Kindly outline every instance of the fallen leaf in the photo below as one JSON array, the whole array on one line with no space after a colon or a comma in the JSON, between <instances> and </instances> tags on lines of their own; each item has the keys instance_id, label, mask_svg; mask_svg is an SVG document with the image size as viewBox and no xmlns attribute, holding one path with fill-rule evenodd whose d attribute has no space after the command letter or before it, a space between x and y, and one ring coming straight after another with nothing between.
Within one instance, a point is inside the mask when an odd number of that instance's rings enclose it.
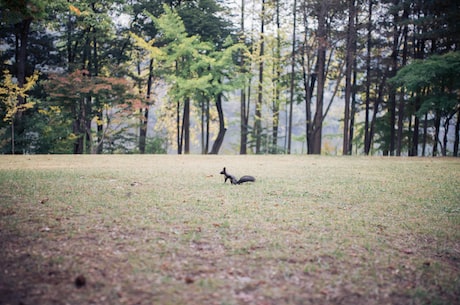
<instances>
[{"instance_id":1,"label":"fallen leaf","mask_svg":"<svg viewBox=\"0 0 460 305\"><path fill-rule=\"evenodd\" d=\"M190 284L194 283L194 279L192 277L188 276L185 277L185 282L186 284Z\"/></svg>"},{"instance_id":2,"label":"fallen leaf","mask_svg":"<svg viewBox=\"0 0 460 305\"><path fill-rule=\"evenodd\" d=\"M75 286L78 288L80 288L86 285L86 278L82 275L80 275L76 277L75 282Z\"/></svg>"},{"instance_id":3,"label":"fallen leaf","mask_svg":"<svg viewBox=\"0 0 460 305\"><path fill-rule=\"evenodd\" d=\"M406 254L412 254L415 252L411 249L405 248L407 249L403 249L402 252Z\"/></svg>"}]
</instances>

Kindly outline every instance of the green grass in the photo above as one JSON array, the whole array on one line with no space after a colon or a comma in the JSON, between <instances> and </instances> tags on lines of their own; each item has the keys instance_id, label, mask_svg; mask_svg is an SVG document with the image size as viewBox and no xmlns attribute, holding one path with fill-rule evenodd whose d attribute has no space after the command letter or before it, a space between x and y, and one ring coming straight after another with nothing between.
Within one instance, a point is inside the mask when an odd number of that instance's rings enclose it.
<instances>
[{"instance_id":1,"label":"green grass","mask_svg":"<svg viewBox=\"0 0 460 305\"><path fill-rule=\"evenodd\" d=\"M132 156L0 156L0 272L0 304L309 304L452 304L460 302L460 159L447 159L286 156ZM219 172L224 165L234 176L255 175L255 184L225 185ZM86 285L76 288L75 279L80 275L85 277Z\"/></svg>"}]
</instances>

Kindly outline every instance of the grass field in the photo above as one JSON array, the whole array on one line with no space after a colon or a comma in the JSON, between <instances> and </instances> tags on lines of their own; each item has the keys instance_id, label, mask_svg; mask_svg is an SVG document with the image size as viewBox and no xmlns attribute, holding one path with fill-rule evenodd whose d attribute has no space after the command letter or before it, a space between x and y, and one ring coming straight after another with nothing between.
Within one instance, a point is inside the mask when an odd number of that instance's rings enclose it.
<instances>
[{"instance_id":1,"label":"grass field","mask_svg":"<svg viewBox=\"0 0 460 305\"><path fill-rule=\"evenodd\" d=\"M460 304L460 159L285 156L131 156L0 156L0 304L290 304ZM239 185L224 184L219 172L224 165L234 176L255 175L257 182Z\"/></svg>"}]
</instances>

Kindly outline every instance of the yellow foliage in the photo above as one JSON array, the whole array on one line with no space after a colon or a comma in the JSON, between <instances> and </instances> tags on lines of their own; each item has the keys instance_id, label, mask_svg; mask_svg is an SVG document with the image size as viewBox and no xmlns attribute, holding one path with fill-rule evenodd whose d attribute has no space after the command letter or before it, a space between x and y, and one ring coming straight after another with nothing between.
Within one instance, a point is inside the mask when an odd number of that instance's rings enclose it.
<instances>
[{"instance_id":1,"label":"yellow foliage","mask_svg":"<svg viewBox=\"0 0 460 305\"><path fill-rule=\"evenodd\" d=\"M75 6L70 4L69 7L70 11L74 13L78 16L82 15L81 14L81 11L76 7Z\"/></svg>"},{"instance_id":2,"label":"yellow foliage","mask_svg":"<svg viewBox=\"0 0 460 305\"><path fill-rule=\"evenodd\" d=\"M158 58L164 55L164 54L160 48L153 46L154 42L155 44L155 39L153 39L149 41L147 41L141 37L131 32L130 35L135 41L135 44L141 48L146 50L150 52L152 58Z\"/></svg>"},{"instance_id":3,"label":"yellow foliage","mask_svg":"<svg viewBox=\"0 0 460 305\"><path fill-rule=\"evenodd\" d=\"M0 85L0 102L5 106L6 112L3 121L8 122L13 122L15 115L19 112L21 112L31 108L35 105L35 102L20 103L21 98L23 99L27 97L27 92L34 87L38 79L39 74L36 70L32 76L26 78L26 83L21 87L14 81L12 76L7 69L4 72L4 78Z\"/></svg>"}]
</instances>

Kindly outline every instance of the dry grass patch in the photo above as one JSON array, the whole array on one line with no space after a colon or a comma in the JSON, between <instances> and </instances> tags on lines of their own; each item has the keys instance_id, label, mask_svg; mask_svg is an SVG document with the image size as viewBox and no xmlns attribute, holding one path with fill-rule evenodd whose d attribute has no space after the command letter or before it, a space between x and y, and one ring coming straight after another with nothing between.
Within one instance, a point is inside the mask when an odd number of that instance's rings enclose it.
<instances>
[{"instance_id":1,"label":"dry grass patch","mask_svg":"<svg viewBox=\"0 0 460 305\"><path fill-rule=\"evenodd\" d=\"M460 302L460 163L458 159L344 158L299 156L1 156L0 161L0 247L1 251L0 304L338 304L451 304ZM218 174L224 165L235 176L250 174L257 178L256 183L239 185L223 184L223 177Z\"/></svg>"}]
</instances>

